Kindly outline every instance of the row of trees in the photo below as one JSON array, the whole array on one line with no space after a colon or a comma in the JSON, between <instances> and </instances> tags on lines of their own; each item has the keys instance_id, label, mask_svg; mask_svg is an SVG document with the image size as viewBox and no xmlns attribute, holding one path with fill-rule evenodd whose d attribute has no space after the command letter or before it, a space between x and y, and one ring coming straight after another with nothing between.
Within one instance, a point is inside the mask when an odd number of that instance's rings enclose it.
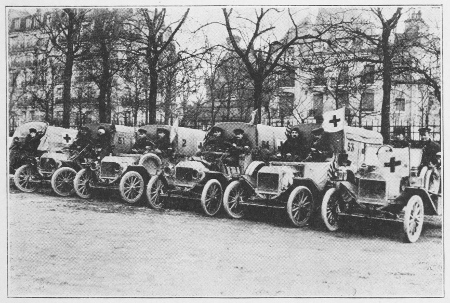
<instances>
[{"instance_id":1,"label":"row of trees","mask_svg":"<svg viewBox=\"0 0 450 303\"><path fill-rule=\"evenodd\" d=\"M170 22L165 9L92 9L67 8L55 10L42 16L36 15L40 30L35 73L40 79L33 87L39 86L40 94L35 94L47 112L52 112L54 85L60 81L63 85L63 127L70 125L70 114L74 107L72 103L73 70L80 72L86 83L95 83L98 93L95 106L98 110L100 122L110 122L114 95L121 95L122 104L131 108L136 122L138 111L146 112L146 123L156 124L157 109L164 111L165 123L175 114L176 104L180 105L186 123L194 121L207 109L213 124L219 111L229 121L235 114L246 120L252 110L257 111L256 122L260 122L263 108L270 120L271 102L279 92L280 83L291 77L310 87L316 85L314 78L328 70L334 70L335 82L325 86L326 92L336 100L336 107L346 103L350 94L362 96L369 84L367 77L378 79L382 82L383 95L381 132L386 139L389 134L392 85L421 83L431 89L439 102L441 97L440 60L440 38L428 31L412 30L401 35L397 34L400 19L406 12L400 7L388 13L379 8L320 11L315 23L296 20L296 12L271 8L254 9L252 18L231 9L222 9L223 20L202 25L193 35L209 27L220 26L227 37L221 44L211 45L206 37L203 45L192 48L178 42L189 15L189 8L176 20ZM296 110L294 105L279 104L279 117ZM281 33L276 25L280 17L289 21L288 30ZM371 64L374 68L361 71L361 63ZM81 101L84 87L78 87ZM158 109L158 94L163 102ZM363 111L359 110L357 118L362 119ZM117 94L124 89L126 93Z\"/></svg>"}]
</instances>

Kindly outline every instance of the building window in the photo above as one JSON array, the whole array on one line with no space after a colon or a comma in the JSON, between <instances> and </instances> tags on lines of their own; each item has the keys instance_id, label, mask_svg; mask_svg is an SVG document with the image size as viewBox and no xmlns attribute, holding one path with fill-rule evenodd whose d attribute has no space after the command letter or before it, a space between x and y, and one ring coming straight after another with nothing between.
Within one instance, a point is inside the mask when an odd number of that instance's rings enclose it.
<instances>
[{"instance_id":1,"label":"building window","mask_svg":"<svg viewBox=\"0 0 450 303\"><path fill-rule=\"evenodd\" d=\"M349 70L348 66L344 65L343 67L342 65L339 71L338 80L338 84L341 85L347 85L349 80Z\"/></svg>"},{"instance_id":2,"label":"building window","mask_svg":"<svg viewBox=\"0 0 450 303\"><path fill-rule=\"evenodd\" d=\"M374 111L374 93L372 92L364 92L361 97L362 99L361 106L361 110L364 111Z\"/></svg>"},{"instance_id":3,"label":"building window","mask_svg":"<svg viewBox=\"0 0 450 303\"><path fill-rule=\"evenodd\" d=\"M279 86L282 87L294 87L295 85L295 70L291 68L287 69L288 70L283 71L280 77L280 81Z\"/></svg>"},{"instance_id":4,"label":"building window","mask_svg":"<svg viewBox=\"0 0 450 303\"><path fill-rule=\"evenodd\" d=\"M290 93L285 93L279 96L279 115L280 117L284 117L288 116L292 114L292 110L294 105L294 94Z\"/></svg>"},{"instance_id":5,"label":"building window","mask_svg":"<svg viewBox=\"0 0 450 303\"><path fill-rule=\"evenodd\" d=\"M323 68L317 68L314 73L313 84L316 86L322 86L326 85L326 79L324 75L325 69Z\"/></svg>"},{"instance_id":6,"label":"building window","mask_svg":"<svg viewBox=\"0 0 450 303\"><path fill-rule=\"evenodd\" d=\"M339 91L336 96L337 104L339 108L343 107L348 106L349 102L349 95L347 91Z\"/></svg>"},{"instance_id":7,"label":"building window","mask_svg":"<svg viewBox=\"0 0 450 303\"><path fill-rule=\"evenodd\" d=\"M361 76L361 83L366 84L373 84L374 82L374 78L375 66L373 65L365 65L364 68L363 72Z\"/></svg>"},{"instance_id":8,"label":"building window","mask_svg":"<svg viewBox=\"0 0 450 303\"><path fill-rule=\"evenodd\" d=\"M26 28L29 29L31 28L32 23L32 19L31 18L27 18L26 21Z\"/></svg>"},{"instance_id":9,"label":"building window","mask_svg":"<svg viewBox=\"0 0 450 303\"><path fill-rule=\"evenodd\" d=\"M20 30L20 19L18 18L14 20L14 29L18 30L19 28Z\"/></svg>"},{"instance_id":10,"label":"building window","mask_svg":"<svg viewBox=\"0 0 450 303\"><path fill-rule=\"evenodd\" d=\"M313 96L313 107L310 111L310 116L314 116L314 117L322 115L323 111L323 94L319 93L315 93Z\"/></svg>"},{"instance_id":11,"label":"building window","mask_svg":"<svg viewBox=\"0 0 450 303\"><path fill-rule=\"evenodd\" d=\"M403 98L396 98L395 101L395 111L405 111L405 99Z\"/></svg>"}]
</instances>

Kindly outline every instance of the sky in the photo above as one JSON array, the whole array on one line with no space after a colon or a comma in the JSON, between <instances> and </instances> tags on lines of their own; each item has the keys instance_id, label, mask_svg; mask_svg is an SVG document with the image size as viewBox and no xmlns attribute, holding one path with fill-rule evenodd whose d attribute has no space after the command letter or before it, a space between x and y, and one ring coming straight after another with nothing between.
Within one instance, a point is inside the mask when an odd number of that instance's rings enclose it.
<instances>
[{"instance_id":1,"label":"sky","mask_svg":"<svg viewBox=\"0 0 450 303\"><path fill-rule=\"evenodd\" d=\"M227 36L227 33L224 26L218 23L224 23L224 17L222 11L222 6L203 6L171 6L167 8L167 23L178 21L189 7L190 11L187 20L176 39L181 47L193 50L199 48L204 42L206 37L211 45L224 43ZM324 6L292 6L278 6L274 7L281 13L273 12L268 13L266 20L275 26L273 33L274 39L283 37L287 30L293 26L288 14L288 9L292 14L296 23L298 23L308 17L314 23L318 10ZM403 15L397 29L399 33L404 32L404 25L403 21L407 18L411 11L416 11L421 10L423 19L431 26L431 30L435 32L441 31L441 24L442 20L440 7L424 6L405 6L403 10ZM250 23L236 18L238 16L250 19L255 21L256 10L260 10L261 6L252 6L251 5L234 7L231 22L244 32L247 28L247 33L251 34L249 27ZM392 14L396 7L383 7L386 15ZM36 9L32 7L23 7L19 9L26 9L32 14ZM363 8L360 6L355 6L355 8ZM203 27L201 26L206 24L210 25Z\"/></svg>"}]
</instances>

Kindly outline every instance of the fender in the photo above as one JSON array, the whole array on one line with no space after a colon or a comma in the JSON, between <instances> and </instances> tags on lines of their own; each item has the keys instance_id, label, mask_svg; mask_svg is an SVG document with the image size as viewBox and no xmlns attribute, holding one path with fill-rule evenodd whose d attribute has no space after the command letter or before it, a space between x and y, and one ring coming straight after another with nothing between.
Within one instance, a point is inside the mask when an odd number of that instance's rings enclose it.
<instances>
[{"instance_id":1,"label":"fender","mask_svg":"<svg viewBox=\"0 0 450 303\"><path fill-rule=\"evenodd\" d=\"M216 179L221 183L223 190L228 185L229 181L230 180L226 177L225 177L223 173L219 172L210 171L206 171L205 173L205 177L202 181L203 186L206 182L212 179Z\"/></svg>"},{"instance_id":2,"label":"fender","mask_svg":"<svg viewBox=\"0 0 450 303\"><path fill-rule=\"evenodd\" d=\"M139 173L144 179L145 185L146 185L152 176L146 169L144 166L136 165L129 165L126 170L122 175L122 176L126 173L130 171L135 171Z\"/></svg>"},{"instance_id":3,"label":"fender","mask_svg":"<svg viewBox=\"0 0 450 303\"><path fill-rule=\"evenodd\" d=\"M142 167L146 170L147 170L148 174L156 174L158 170L162 167L162 162L159 156L153 153L147 153L149 154L144 154L140 159L138 165Z\"/></svg>"},{"instance_id":4,"label":"fender","mask_svg":"<svg viewBox=\"0 0 450 303\"><path fill-rule=\"evenodd\" d=\"M254 192L254 191L257 186L257 185L255 181L256 180L252 180L252 177L248 175L241 175L239 179L239 181Z\"/></svg>"},{"instance_id":5,"label":"fender","mask_svg":"<svg viewBox=\"0 0 450 303\"><path fill-rule=\"evenodd\" d=\"M436 205L435 205L427 191L426 191L422 188L406 187L404 191L396 200L399 201L403 201L405 206L410 197L412 197L410 196L417 195L421 197L424 204L425 212L426 215L438 215Z\"/></svg>"},{"instance_id":6,"label":"fender","mask_svg":"<svg viewBox=\"0 0 450 303\"><path fill-rule=\"evenodd\" d=\"M262 167L266 165L265 162L261 161L252 161L248 166L245 171L245 175L250 175L248 176L256 177L256 176L258 172Z\"/></svg>"},{"instance_id":7,"label":"fender","mask_svg":"<svg viewBox=\"0 0 450 303\"><path fill-rule=\"evenodd\" d=\"M300 186L304 186L308 188L311 192L315 201L321 201L323 195L316 184L312 179L308 178L294 178L293 182L293 186L291 186L292 191L295 187Z\"/></svg>"}]
</instances>

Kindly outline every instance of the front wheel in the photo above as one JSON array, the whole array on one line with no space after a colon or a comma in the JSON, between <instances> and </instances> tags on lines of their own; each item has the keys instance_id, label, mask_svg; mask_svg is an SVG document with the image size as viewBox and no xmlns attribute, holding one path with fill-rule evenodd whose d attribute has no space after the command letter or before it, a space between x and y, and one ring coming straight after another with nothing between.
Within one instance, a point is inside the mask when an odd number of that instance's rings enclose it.
<instances>
[{"instance_id":1,"label":"front wheel","mask_svg":"<svg viewBox=\"0 0 450 303\"><path fill-rule=\"evenodd\" d=\"M74 181L74 187L76 194L80 197L84 199L89 199L92 195L92 189L91 185L93 182L93 173L89 171L86 169L81 169L76 175Z\"/></svg>"},{"instance_id":2,"label":"front wheel","mask_svg":"<svg viewBox=\"0 0 450 303\"><path fill-rule=\"evenodd\" d=\"M303 186L297 186L291 193L288 200L287 205L287 212L290 220L293 225L297 227L302 227L306 225L310 220L313 209L313 199L311 191L307 187Z\"/></svg>"},{"instance_id":3,"label":"front wheel","mask_svg":"<svg viewBox=\"0 0 450 303\"><path fill-rule=\"evenodd\" d=\"M150 180L147 186L146 194L147 198L147 205L152 208L155 209L161 209L164 205L165 199L160 195L165 193L166 191L166 187L164 183L159 176L153 176Z\"/></svg>"},{"instance_id":4,"label":"front wheel","mask_svg":"<svg viewBox=\"0 0 450 303\"><path fill-rule=\"evenodd\" d=\"M123 200L130 204L134 204L138 202L143 195L145 186L143 177L139 173L135 171L129 171L121 178L119 186L120 194Z\"/></svg>"},{"instance_id":5,"label":"front wheel","mask_svg":"<svg viewBox=\"0 0 450 303\"><path fill-rule=\"evenodd\" d=\"M340 228L341 224L341 219L338 214L339 210L339 194L335 188L330 188L325 194L322 201L321 210L321 215L324 223L329 231L336 231Z\"/></svg>"},{"instance_id":6,"label":"front wheel","mask_svg":"<svg viewBox=\"0 0 450 303\"><path fill-rule=\"evenodd\" d=\"M420 196L414 195L409 199L404 211L403 229L404 231L404 241L406 242L413 243L417 241L420 236L422 230L424 218L424 209L423 202Z\"/></svg>"},{"instance_id":7,"label":"front wheel","mask_svg":"<svg viewBox=\"0 0 450 303\"><path fill-rule=\"evenodd\" d=\"M51 185L55 193L61 196L68 196L74 193L74 179L77 173L73 168L67 167L62 167L57 169L52 176L51 181Z\"/></svg>"},{"instance_id":8,"label":"front wheel","mask_svg":"<svg viewBox=\"0 0 450 303\"><path fill-rule=\"evenodd\" d=\"M28 193L36 191L38 187L38 182L32 182L37 180L32 180L39 178L37 173L35 169L31 166L29 165L23 165L17 169L14 175L14 182L17 188L22 191L24 192L28 192Z\"/></svg>"},{"instance_id":9,"label":"front wheel","mask_svg":"<svg viewBox=\"0 0 450 303\"><path fill-rule=\"evenodd\" d=\"M232 181L226 188L224 194L223 202L224 208L227 214L231 217L237 219L241 219L244 215L244 211L243 207L240 203L244 201L244 189L240 181Z\"/></svg>"},{"instance_id":10,"label":"front wheel","mask_svg":"<svg viewBox=\"0 0 450 303\"><path fill-rule=\"evenodd\" d=\"M201 199L201 204L204 211L207 215L212 216L216 215L220 209L222 201L222 189L221 185L218 180L214 179L210 179L206 184L202 192Z\"/></svg>"}]
</instances>

